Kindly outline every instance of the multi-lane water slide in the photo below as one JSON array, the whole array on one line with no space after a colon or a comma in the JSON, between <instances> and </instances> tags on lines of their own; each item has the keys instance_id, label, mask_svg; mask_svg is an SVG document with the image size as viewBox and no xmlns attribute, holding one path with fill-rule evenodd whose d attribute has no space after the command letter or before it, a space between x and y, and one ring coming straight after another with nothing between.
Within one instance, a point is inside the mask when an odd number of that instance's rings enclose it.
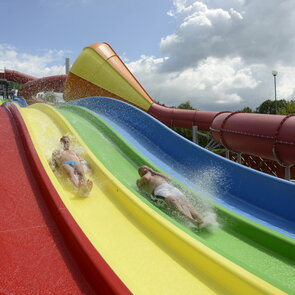
<instances>
[{"instance_id":1,"label":"multi-lane water slide","mask_svg":"<svg viewBox=\"0 0 295 295\"><path fill-rule=\"evenodd\" d=\"M213 293L236 294L280 294L279 288L289 293L294 289L292 278L293 274L292 263L293 258L286 252L280 250L283 245L266 248L261 243L259 237L252 238L250 232L262 232L246 220L241 220L225 210L220 212L228 222L211 233L204 231L195 233L161 212L136 191L134 184L137 177L137 165L147 163L157 168L131 146L101 119L84 109L69 106L60 108L61 115L48 106L37 105L19 110L25 121L39 157L46 172L62 200L64 210L69 212L95 248L123 283L121 293L126 292L124 285L134 294L189 294L194 293L209 294ZM94 190L88 198L82 199L73 192L63 178L55 177L48 163L52 150L58 147L58 137L69 132L85 150L85 156L93 170ZM77 134L64 118L65 116L78 132ZM264 233L271 241L273 233ZM86 145L81 141L78 134L82 136ZM288 241L281 241L287 248ZM96 259L95 255L91 258Z\"/></svg>"},{"instance_id":2,"label":"multi-lane water slide","mask_svg":"<svg viewBox=\"0 0 295 295\"><path fill-rule=\"evenodd\" d=\"M190 183L181 170L178 161L180 157L176 149L172 152L162 145L163 138L171 138L171 143L187 152L182 154L183 166L192 169L192 165L188 165L192 151L199 155L198 162L202 167L202 171L211 164L225 170L232 170L233 175L225 175L223 184L230 185L231 189L242 199L257 189L259 194L265 193L265 187L271 186L267 193L275 201L280 191L286 197L281 203L286 205L275 203L271 205L269 217L278 220L277 215L285 220L279 227L292 233L292 219L286 200L292 202L293 185L283 181L278 181L251 171L205 152L201 153L196 146L188 143L149 117L123 104L116 109L116 103L111 102L107 110L108 101L100 108L93 98L84 105L95 111L101 109L100 119L85 110L69 106L60 108L59 112L74 126L78 134L49 107L41 106L32 107L21 110L43 165L64 203L67 208L99 252L131 292L137 294L168 294L215 293L251 294L256 292L279 294L279 290L272 287L269 284L289 293L294 293L293 279L294 275L293 239L274 230L254 222L217 203L213 203L222 222L223 226L212 232L204 231L196 232L186 227L158 209L137 192L134 185L137 176L136 169L139 164L147 163L172 175L177 182L181 181L197 192L196 199L203 192ZM48 162L52 149L56 148L59 135L70 132L83 147L79 134L86 144L87 159L94 170L94 195L82 200L76 197L63 180L55 177L48 166ZM248 187L243 186L243 178L247 178ZM252 218L257 210L251 210ZM231 177L238 171L238 177ZM122 284L122 293L126 290ZM281 206L281 210L273 210ZM118 135L112 128L118 130ZM289 223L289 228L284 226Z\"/></svg>"}]
</instances>

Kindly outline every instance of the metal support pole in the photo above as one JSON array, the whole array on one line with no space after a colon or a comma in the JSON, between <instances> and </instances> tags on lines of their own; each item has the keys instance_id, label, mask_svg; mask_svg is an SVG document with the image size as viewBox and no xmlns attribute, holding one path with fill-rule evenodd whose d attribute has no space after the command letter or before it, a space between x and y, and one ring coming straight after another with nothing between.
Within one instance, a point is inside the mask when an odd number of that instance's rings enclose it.
<instances>
[{"instance_id":1,"label":"metal support pole","mask_svg":"<svg viewBox=\"0 0 295 295\"><path fill-rule=\"evenodd\" d=\"M65 61L65 70L66 74L68 74L70 69L70 58L66 58Z\"/></svg>"},{"instance_id":2,"label":"metal support pole","mask_svg":"<svg viewBox=\"0 0 295 295\"><path fill-rule=\"evenodd\" d=\"M277 114L277 99L276 84L276 76L274 76L274 82L275 96L275 114Z\"/></svg>"},{"instance_id":3,"label":"metal support pole","mask_svg":"<svg viewBox=\"0 0 295 295\"><path fill-rule=\"evenodd\" d=\"M198 126L192 126L192 138L193 142L197 144L199 143L198 138Z\"/></svg>"},{"instance_id":4,"label":"metal support pole","mask_svg":"<svg viewBox=\"0 0 295 295\"><path fill-rule=\"evenodd\" d=\"M294 165L289 165L285 167L285 179L287 180L291 180L291 167Z\"/></svg>"},{"instance_id":5,"label":"metal support pole","mask_svg":"<svg viewBox=\"0 0 295 295\"><path fill-rule=\"evenodd\" d=\"M237 156L237 162L241 164L242 160L241 162L242 158L242 154L240 153L238 153Z\"/></svg>"},{"instance_id":6,"label":"metal support pole","mask_svg":"<svg viewBox=\"0 0 295 295\"><path fill-rule=\"evenodd\" d=\"M227 148L226 150L226 158L229 159L230 157L230 152Z\"/></svg>"}]
</instances>

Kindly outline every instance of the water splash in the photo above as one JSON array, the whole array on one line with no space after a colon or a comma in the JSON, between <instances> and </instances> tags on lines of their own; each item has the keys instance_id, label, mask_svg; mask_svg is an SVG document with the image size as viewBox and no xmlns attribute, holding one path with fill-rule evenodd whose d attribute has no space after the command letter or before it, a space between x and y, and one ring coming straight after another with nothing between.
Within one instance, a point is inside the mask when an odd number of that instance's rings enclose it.
<instances>
[{"instance_id":1,"label":"water splash","mask_svg":"<svg viewBox=\"0 0 295 295\"><path fill-rule=\"evenodd\" d=\"M191 181L198 189L198 190L208 198L213 201L220 198L220 196L224 194L224 192L228 191L230 187L230 184L227 178L225 173L221 167L212 166L208 166L203 168L204 169L198 171L192 177Z\"/></svg>"},{"instance_id":2,"label":"water splash","mask_svg":"<svg viewBox=\"0 0 295 295\"><path fill-rule=\"evenodd\" d=\"M213 202L221 196L229 187L229 182L225 180L226 176L222 168L214 166L208 166L198 171L195 175L191 177L191 181L193 184L194 190L198 192L195 194L190 191L186 190L185 194L194 207L201 215L204 222L205 227L212 230L221 226L220 222L214 208Z\"/></svg>"}]
</instances>

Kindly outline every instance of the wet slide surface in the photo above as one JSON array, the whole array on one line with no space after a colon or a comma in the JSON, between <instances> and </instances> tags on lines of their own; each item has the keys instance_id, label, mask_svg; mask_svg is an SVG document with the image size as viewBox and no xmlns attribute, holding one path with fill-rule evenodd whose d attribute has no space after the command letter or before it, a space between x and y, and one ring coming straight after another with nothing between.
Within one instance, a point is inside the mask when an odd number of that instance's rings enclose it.
<instances>
[{"instance_id":1,"label":"wet slide surface","mask_svg":"<svg viewBox=\"0 0 295 295\"><path fill-rule=\"evenodd\" d=\"M222 216L223 225L212 232L191 230L177 222L154 206L137 191L135 185L136 179L138 178L137 169L140 165L146 164L158 168L144 157L123 138L107 124L93 113L86 110L72 106L63 106L57 108L71 123L80 135L89 148L94 154L117 179L127 187L135 195L149 206L156 212L164 217L188 234L194 239L202 243L220 254L266 281L287 292L294 293L295 287L293 279L295 275L294 264L294 255L290 254L294 248L294 244L291 239L262 227L225 209L219 209L218 213Z\"/></svg>"},{"instance_id":2,"label":"wet slide surface","mask_svg":"<svg viewBox=\"0 0 295 295\"><path fill-rule=\"evenodd\" d=\"M20 111L30 127L29 131L44 167L67 208L88 237L93 245L100 253L116 274L133 294L190 294L194 293L207 294L281 294L279 290L223 257L210 249L158 212L136 192L135 187L123 185L124 179L119 179L118 174L126 176L128 181L129 177L136 178L136 153L132 159L121 151L121 147L114 143L101 129L97 129L96 122L93 118L89 121L75 112L62 111L63 115L80 127L79 132L87 144L85 145L78 134L72 128L53 108L43 105L35 105ZM48 161L52 151L58 146L58 140L62 134L71 134L74 143L84 150L83 155L92 168L92 174L87 174L94 182L93 190L88 198L81 198L69 187L64 179L54 175L49 166ZM118 168L111 159L118 161L119 166L125 165L123 173L114 171ZM105 161L114 165L115 169L102 162L103 158L97 156L98 153L105 155ZM91 151L87 146L92 141ZM97 150L92 150L93 145L97 146Z\"/></svg>"},{"instance_id":3,"label":"wet slide surface","mask_svg":"<svg viewBox=\"0 0 295 295\"><path fill-rule=\"evenodd\" d=\"M114 99L102 97L94 97L77 100L71 103L88 108L95 112L116 130L137 149L160 168L202 194L206 194L217 203L254 221L290 237L295 239L295 216L292 209L295 205L294 191L295 187L293 183L273 177L238 164L207 151L180 136L147 114L132 106Z\"/></svg>"},{"instance_id":4,"label":"wet slide surface","mask_svg":"<svg viewBox=\"0 0 295 295\"><path fill-rule=\"evenodd\" d=\"M0 212L0 294L95 294L84 278L70 255L52 218L43 199L42 194L31 170L31 166L26 157L18 131L5 107L0 107L0 152L1 156L0 167L0 201L1 205Z\"/></svg>"}]
</instances>

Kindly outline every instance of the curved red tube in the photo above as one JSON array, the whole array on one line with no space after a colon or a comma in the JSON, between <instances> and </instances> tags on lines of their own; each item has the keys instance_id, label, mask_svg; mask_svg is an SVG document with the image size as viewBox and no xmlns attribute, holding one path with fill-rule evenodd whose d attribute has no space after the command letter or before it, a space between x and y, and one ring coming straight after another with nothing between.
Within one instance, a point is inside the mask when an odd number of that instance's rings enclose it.
<instances>
[{"instance_id":1,"label":"curved red tube","mask_svg":"<svg viewBox=\"0 0 295 295\"><path fill-rule=\"evenodd\" d=\"M291 130L295 130L295 119L293 115L285 116L258 114L253 114L238 112L216 112L170 108L153 103L147 112L168 126L191 129L194 126L198 126L198 129L206 131L210 130L215 140L230 150L241 153L258 156L263 158L277 161L282 165L291 165L295 164L295 133ZM65 82L68 75L62 75L46 77L39 79L15 71L5 70L6 79L21 83L25 83L18 93L28 99L33 95L42 91L48 91L63 92ZM1 78L3 74L0 73Z\"/></svg>"},{"instance_id":2,"label":"curved red tube","mask_svg":"<svg viewBox=\"0 0 295 295\"><path fill-rule=\"evenodd\" d=\"M153 103L149 109L148 113L168 126L171 127L187 128L190 129L194 126L198 126L198 130L209 130L209 129L214 118L219 112L214 112L194 110L190 110L180 109L165 107L155 103Z\"/></svg>"},{"instance_id":3,"label":"curved red tube","mask_svg":"<svg viewBox=\"0 0 295 295\"><path fill-rule=\"evenodd\" d=\"M26 74L20 73L20 72L7 69L6 70L5 68L4 73L0 73L0 78L2 79L6 79L9 81L15 82L17 83L24 84L30 81L36 80L37 78Z\"/></svg>"},{"instance_id":4,"label":"curved red tube","mask_svg":"<svg viewBox=\"0 0 295 295\"><path fill-rule=\"evenodd\" d=\"M210 130L215 140L230 150L240 153L244 153L252 155L256 155L266 159L274 160L278 161L281 165L291 165L295 163L295 136L294 132L295 128L295 119L294 115L285 116L261 114L254 114L239 112L232 113L222 113L217 115L213 121Z\"/></svg>"},{"instance_id":5,"label":"curved red tube","mask_svg":"<svg viewBox=\"0 0 295 295\"><path fill-rule=\"evenodd\" d=\"M33 80L28 82L23 85L18 94L23 97L27 99L39 92L46 91L63 92L64 88L65 80L66 82L67 75L57 75L55 76L51 76Z\"/></svg>"},{"instance_id":6,"label":"curved red tube","mask_svg":"<svg viewBox=\"0 0 295 295\"><path fill-rule=\"evenodd\" d=\"M163 123L170 127L191 128L196 125L199 130L210 130L215 140L228 149L239 153L243 153L251 155L259 156L263 158L277 161L283 166L295 164L295 115L283 116L277 115L255 114L240 112L215 112L177 109L162 106L154 103L147 112Z\"/></svg>"}]
</instances>

